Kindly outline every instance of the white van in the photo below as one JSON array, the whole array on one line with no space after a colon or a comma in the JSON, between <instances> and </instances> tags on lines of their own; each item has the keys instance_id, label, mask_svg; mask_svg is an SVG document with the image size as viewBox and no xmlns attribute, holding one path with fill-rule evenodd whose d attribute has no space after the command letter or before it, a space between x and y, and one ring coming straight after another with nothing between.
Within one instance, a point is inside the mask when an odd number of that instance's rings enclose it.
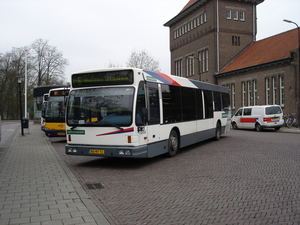
<instances>
[{"instance_id":1,"label":"white van","mask_svg":"<svg viewBox=\"0 0 300 225\"><path fill-rule=\"evenodd\" d=\"M279 130L284 123L283 114L281 107L278 105L263 105L259 106L254 106L242 107L235 113L231 119L232 128L235 129L257 129L255 130L260 131L264 128L275 128L275 130Z\"/></svg>"}]
</instances>

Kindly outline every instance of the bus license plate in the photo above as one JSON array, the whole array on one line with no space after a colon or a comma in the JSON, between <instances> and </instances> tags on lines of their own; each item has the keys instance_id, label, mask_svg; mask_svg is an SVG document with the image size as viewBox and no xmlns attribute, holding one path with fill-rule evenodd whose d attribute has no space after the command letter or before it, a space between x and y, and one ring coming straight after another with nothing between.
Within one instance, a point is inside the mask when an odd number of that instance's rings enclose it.
<instances>
[{"instance_id":1,"label":"bus license plate","mask_svg":"<svg viewBox=\"0 0 300 225\"><path fill-rule=\"evenodd\" d=\"M105 154L105 150L101 149L90 149L90 154Z\"/></svg>"},{"instance_id":2,"label":"bus license plate","mask_svg":"<svg viewBox=\"0 0 300 225\"><path fill-rule=\"evenodd\" d=\"M65 132L59 132L56 134L61 135L66 135Z\"/></svg>"}]
</instances>

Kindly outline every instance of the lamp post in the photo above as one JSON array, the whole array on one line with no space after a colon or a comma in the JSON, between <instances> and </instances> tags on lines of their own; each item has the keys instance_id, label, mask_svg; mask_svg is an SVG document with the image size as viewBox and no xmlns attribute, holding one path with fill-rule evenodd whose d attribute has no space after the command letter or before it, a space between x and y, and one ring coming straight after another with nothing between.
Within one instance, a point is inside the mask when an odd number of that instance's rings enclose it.
<instances>
[{"instance_id":1,"label":"lamp post","mask_svg":"<svg viewBox=\"0 0 300 225\"><path fill-rule=\"evenodd\" d=\"M25 50L25 113L24 118L27 118L27 85L28 87L27 82L27 54L28 50L26 48Z\"/></svg>"},{"instance_id":2,"label":"lamp post","mask_svg":"<svg viewBox=\"0 0 300 225\"><path fill-rule=\"evenodd\" d=\"M294 22L290 20L285 19L282 21L289 23L291 23L297 26L298 32L298 86L297 103L296 102L297 110L297 116L298 118L297 119L299 124L300 118L300 29L297 23ZM300 125L299 128L300 130Z\"/></svg>"},{"instance_id":3,"label":"lamp post","mask_svg":"<svg viewBox=\"0 0 300 225\"><path fill-rule=\"evenodd\" d=\"M201 77L200 66L199 62L200 62L199 58L192 56L188 56L188 58L195 59L199 60L198 61L198 76L199 74L198 80L201 81Z\"/></svg>"},{"instance_id":4,"label":"lamp post","mask_svg":"<svg viewBox=\"0 0 300 225\"><path fill-rule=\"evenodd\" d=\"M19 97L20 111L20 115L21 129L21 133L23 137L24 135L23 125L22 116L22 104L21 89L21 81L22 83L21 77L18 77L18 81Z\"/></svg>"}]
</instances>

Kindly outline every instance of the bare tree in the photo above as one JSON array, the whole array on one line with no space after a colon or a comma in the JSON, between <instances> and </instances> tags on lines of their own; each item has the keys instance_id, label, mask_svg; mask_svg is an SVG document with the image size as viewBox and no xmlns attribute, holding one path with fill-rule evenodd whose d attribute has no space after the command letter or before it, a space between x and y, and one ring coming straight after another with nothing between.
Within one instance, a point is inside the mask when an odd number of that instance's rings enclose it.
<instances>
[{"instance_id":1,"label":"bare tree","mask_svg":"<svg viewBox=\"0 0 300 225\"><path fill-rule=\"evenodd\" d=\"M31 46L31 51L30 55L32 58L32 69L36 75L36 79L34 83L38 86L44 85L61 84L65 80L64 74L65 66L69 65L68 60L63 58L63 54L57 50L57 48L48 44L48 40L37 39Z\"/></svg>"},{"instance_id":2,"label":"bare tree","mask_svg":"<svg viewBox=\"0 0 300 225\"><path fill-rule=\"evenodd\" d=\"M130 56L128 62L125 64L129 67L132 67L144 69L148 70L155 71L159 72L160 70L159 66L159 62L155 60L145 51L137 52L133 51Z\"/></svg>"},{"instance_id":3,"label":"bare tree","mask_svg":"<svg viewBox=\"0 0 300 225\"><path fill-rule=\"evenodd\" d=\"M18 78L24 76L25 63L24 58L24 49L20 48L13 48L13 50L5 54L0 54L0 93L2 105L1 103L0 107L0 111L4 119L14 119L18 118L19 112L19 107L17 103L19 102L18 91Z\"/></svg>"},{"instance_id":4,"label":"bare tree","mask_svg":"<svg viewBox=\"0 0 300 225\"><path fill-rule=\"evenodd\" d=\"M0 94L2 102L0 106L0 113L4 119L15 119L19 117L20 108L18 104L19 103L18 92L18 77L23 77L21 88L22 93L24 93L24 84L25 66L27 61L27 91L28 107L33 109L33 88L36 86L61 84L65 83L64 71L66 66L68 65L68 61L64 59L62 53L58 51L56 47L48 45L48 41L44 41L40 39L34 42L31 47L15 48L10 52L4 54L0 52Z\"/></svg>"},{"instance_id":5,"label":"bare tree","mask_svg":"<svg viewBox=\"0 0 300 225\"><path fill-rule=\"evenodd\" d=\"M113 68L122 67L122 65L111 63L113 62L109 62L109 65L106 67L110 68Z\"/></svg>"}]
</instances>

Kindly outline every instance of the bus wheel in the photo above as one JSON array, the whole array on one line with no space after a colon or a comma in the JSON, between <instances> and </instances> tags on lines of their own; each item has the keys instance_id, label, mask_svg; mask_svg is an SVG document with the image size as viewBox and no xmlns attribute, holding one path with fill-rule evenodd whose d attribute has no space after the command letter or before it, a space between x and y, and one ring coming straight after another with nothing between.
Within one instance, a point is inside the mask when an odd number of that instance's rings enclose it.
<instances>
[{"instance_id":1,"label":"bus wheel","mask_svg":"<svg viewBox=\"0 0 300 225\"><path fill-rule=\"evenodd\" d=\"M179 147L179 142L178 133L174 130L172 130L169 137L168 146L168 151L167 155L170 157L171 157L175 156L178 151Z\"/></svg>"},{"instance_id":2,"label":"bus wheel","mask_svg":"<svg viewBox=\"0 0 300 225\"><path fill-rule=\"evenodd\" d=\"M258 123L256 123L255 126L256 131L260 132L261 130L262 132L262 128L260 124Z\"/></svg>"},{"instance_id":3,"label":"bus wheel","mask_svg":"<svg viewBox=\"0 0 300 225\"><path fill-rule=\"evenodd\" d=\"M220 140L221 136L221 127L219 122L218 121L216 128L215 135L215 139L216 141Z\"/></svg>"}]
</instances>

